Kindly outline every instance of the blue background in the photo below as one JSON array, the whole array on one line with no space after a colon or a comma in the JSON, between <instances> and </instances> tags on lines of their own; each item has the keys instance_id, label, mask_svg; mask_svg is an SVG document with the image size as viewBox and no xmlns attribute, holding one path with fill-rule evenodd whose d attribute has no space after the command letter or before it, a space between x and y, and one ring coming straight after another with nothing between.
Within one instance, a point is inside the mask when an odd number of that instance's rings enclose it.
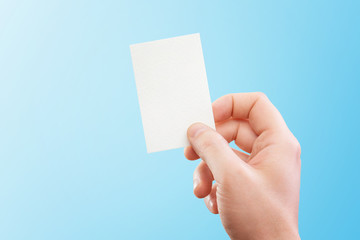
<instances>
[{"instance_id":1,"label":"blue background","mask_svg":"<svg viewBox=\"0 0 360 240\"><path fill-rule=\"evenodd\" d=\"M192 193L192 173L197 163L186 161L181 149L149 154L146 150L129 49L129 44L199 32L201 36L211 96L212 100L231 92L264 91L280 111L302 146L302 175L299 226L302 239L355 239L360 234L359 221L360 208L359 203L359 135L360 25L360 1L305 0L301 1L106 1L52 1L0 0L0 240L35 239L227 239L218 216L210 214L201 200L196 199Z\"/></svg>"}]
</instances>

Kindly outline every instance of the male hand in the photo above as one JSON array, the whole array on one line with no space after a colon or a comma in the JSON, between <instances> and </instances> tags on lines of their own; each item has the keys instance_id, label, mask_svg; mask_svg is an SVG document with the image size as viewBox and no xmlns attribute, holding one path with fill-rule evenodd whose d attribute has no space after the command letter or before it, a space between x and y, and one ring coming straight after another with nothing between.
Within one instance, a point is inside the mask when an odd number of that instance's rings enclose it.
<instances>
[{"instance_id":1,"label":"male hand","mask_svg":"<svg viewBox=\"0 0 360 240\"><path fill-rule=\"evenodd\" d=\"M188 130L188 136L191 146L185 149L185 157L190 160L202 159L194 173L194 194L199 198L204 198L205 204L212 213L219 214L224 227L231 239L300 239L298 232L298 211L301 161L300 156L300 145L288 128L281 115L264 94L260 93L239 93L224 96L213 103L213 109L216 126L216 131L200 123L193 124ZM236 145L245 152L242 152L231 148L227 142L235 141Z\"/></svg>"}]
</instances>

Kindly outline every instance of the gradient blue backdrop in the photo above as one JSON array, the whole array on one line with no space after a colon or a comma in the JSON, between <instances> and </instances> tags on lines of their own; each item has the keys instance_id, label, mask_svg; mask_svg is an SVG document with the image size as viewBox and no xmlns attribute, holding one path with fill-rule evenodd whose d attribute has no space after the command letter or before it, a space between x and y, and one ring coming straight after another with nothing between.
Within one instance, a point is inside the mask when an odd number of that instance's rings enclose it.
<instances>
[{"instance_id":1,"label":"gradient blue backdrop","mask_svg":"<svg viewBox=\"0 0 360 240\"><path fill-rule=\"evenodd\" d=\"M212 101L225 94L235 92L264 91L282 113L289 126L302 145L302 175L299 226L303 239L356 239L360 233L359 222L359 140L360 22L360 1L307 0L303 1L198 1L191 0L173 1L54 1L0 0L0 240L83 239L227 239L218 216L210 214L201 200L196 199L192 193L192 173L197 163L186 161L181 149L149 154L146 150L129 49L129 44L199 32L201 36Z\"/></svg>"}]
</instances>

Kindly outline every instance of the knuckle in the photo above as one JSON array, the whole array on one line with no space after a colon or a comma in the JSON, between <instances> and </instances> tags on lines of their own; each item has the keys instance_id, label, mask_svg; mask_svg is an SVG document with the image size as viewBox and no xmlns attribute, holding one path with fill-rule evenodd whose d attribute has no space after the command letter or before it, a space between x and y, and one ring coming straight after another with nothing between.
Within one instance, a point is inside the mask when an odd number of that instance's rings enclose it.
<instances>
[{"instance_id":1,"label":"knuckle","mask_svg":"<svg viewBox=\"0 0 360 240\"><path fill-rule=\"evenodd\" d=\"M294 153L297 159L300 159L301 151L301 146L298 140L292 135L290 139L286 142L289 144L287 144L289 149Z\"/></svg>"},{"instance_id":2,"label":"knuckle","mask_svg":"<svg viewBox=\"0 0 360 240\"><path fill-rule=\"evenodd\" d=\"M194 171L193 174L193 179L196 180L194 179L199 179L199 175L201 174L199 174L200 170L200 166L199 168L200 165L198 165Z\"/></svg>"},{"instance_id":3,"label":"knuckle","mask_svg":"<svg viewBox=\"0 0 360 240\"><path fill-rule=\"evenodd\" d=\"M255 94L258 99L262 99L267 100L268 98L266 94L262 92L255 92Z\"/></svg>"},{"instance_id":4,"label":"knuckle","mask_svg":"<svg viewBox=\"0 0 360 240\"><path fill-rule=\"evenodd\" d=\"M296 140L295 149L298 155L300 156L301 154L301 147L300 143Z\"/></svg>"},{"instance_id":5,"label":"knuckle","mask_svg":"<svg viewBox=\"0 0 360 240\"><path fill-rule=\"evenodd\" d=\"M274 132L274 139L278 139L275 141L280 144L281 148L282 149L286 152L293 158L298 160L300 159L301 151L301 147L299 142L295 136L289 131L291 130L287 130L285 131L280 131Z\"/></svg>"},{"instance_id":6,"label":"knuckle","mask_svg":"<svg viewBox=\"0 0 360 240\"><path fill-rule=\"evenodd\" d=\"M294 136L291 141L291 147L296 153L300 155L301 151L301 147L299 142L298 141Z\"/></svg>"}]
</instances>

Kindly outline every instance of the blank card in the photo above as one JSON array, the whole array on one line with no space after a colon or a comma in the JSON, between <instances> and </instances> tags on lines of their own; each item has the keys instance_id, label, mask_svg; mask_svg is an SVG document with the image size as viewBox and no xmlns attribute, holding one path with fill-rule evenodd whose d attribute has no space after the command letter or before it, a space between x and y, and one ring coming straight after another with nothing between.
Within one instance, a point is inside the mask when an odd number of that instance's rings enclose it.
<instances>
[{"instance_id":1,"label":"blank card","mask_svg":"<svg viewBox=\"0 0 360 240\"><path fill-rule=\"evenodd\" d=\"M215 127L211 104L201 43L199 34L192 34L183 36L149 42L131 45L130 46L134 72L147 149L147 153L183 147L188 146L187 134L187 130L190 125L196 122L201 122L215 129Z\"/></svg>"}]
</instances>

